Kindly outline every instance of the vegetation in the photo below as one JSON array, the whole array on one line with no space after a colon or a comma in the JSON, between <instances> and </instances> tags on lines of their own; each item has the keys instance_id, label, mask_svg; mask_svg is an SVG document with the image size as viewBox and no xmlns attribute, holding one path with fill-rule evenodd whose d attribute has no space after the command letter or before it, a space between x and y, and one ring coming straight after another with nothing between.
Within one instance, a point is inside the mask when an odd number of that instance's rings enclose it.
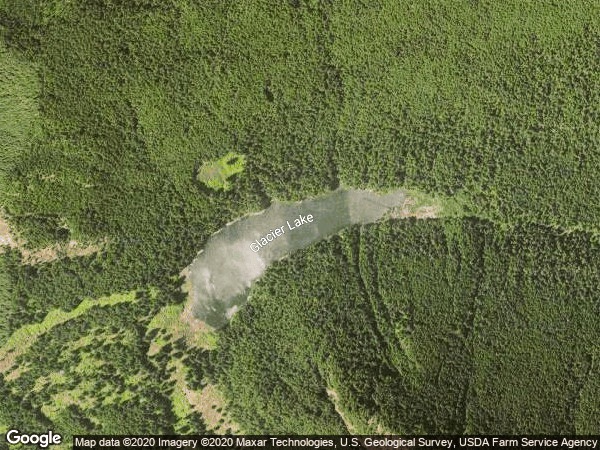
<instances>
[{"instance_id":1,"label":"vegetation","mask_svg":"<svg viewBox=\"0 0 600 450\"><path fill-rule=\"evenodd\" d=\"M230 152L222 158L216 161L202 163L198 175L198 179L209 187L218 190L231 190L231 184L226 180L230 177L238 173L243 172L245 164L245 157L243 155Z\"/></svg>"},{"instance_id":2,"label":"vegetation","mask_svg":"<svg viewBox=\"0 0 600 450\"><path fill-rule=\"evenodd\" d=\"M0 364L2 373L11 366L4 364L8 359L20 354L36 341L38 337L53 328L83 314L91 308L97 307L114 305L123 302L129 302L134 300L134 293L122 295L115 294L105 299L86 299L74 309L72 311L66 312L59 310L54 310L49 313L41 323L27 325L20 328L11 335L0 349Z\"/></svg>"},{"instance_id":3,"label":"vegetation","mask_svg":"<svg viewBox=\"0 0 600 450\"><path fill-rule=\"evenodd\" d=\"M233 418L252 433L340 433L347 427L336 412L328 391L337 392L337 403L347 423L360 432L479 434L484 433L598 433L597 413L600 407L600 391L597 386L600 333L595 320L600 303L597 291L600 275L590 262L598 260L600 249L597 240L586 234L565 235L542 226L518 226L506 232L486 221L450 219L431 221L409 219L353 229L277 264L254 286L250 303L236 315L222 336L217 353L219 382L226 388Z\"/></svg>"},{"instance_id":4,"label":"vegetation","mask_svg":"<svg viewBox=\"0 0 600 450\"><path fill-rule=\"evenodd\" d=\"M39 94L39 83L34 66L6 48L4 42L0 41L0 176L0 192L6 193L11 172L18 160L20 154L29 147L41 131L39 127L39 113L36 99Z\"/></svg>"},{"instance_id":5,"label":"vegetation","mask_svg":"<svg viewBox=\"0 0 600 450\"><path fill-rule=\"evenodd\" d=\"M340 177L348 185L373 187L405 185L430 192L465 195L468 199L471 212L503 222L522 220L570 227L577 226L598 230L600 211L589 199L598 195L596 179L599 160L597 127L600 98L600 61L597 57L600 13L591 0L570 3L507 1L485 1L458 3L453 2L421 1L417 4L394 1L354 2L333 2L330 27L333 40L330 54L344 86L344 100L340 114L336 159Z\"/></svg>"},{"instance_id":6,"label":"vegetation","mask_svg":"<svg viewBox=\"0 0 600 450\"><path fill-rule=\"evenodd\" d=\"M352 429L364 432L597 432L600 407L597 271L600 212L600 152L598 128L600 121L600 10L595 1L358 1L0 0L0 211L19 235L19 247L0 247L0 341L5 369L0 377L0 426L18 423L25 429L58 429L66 433L214 432L228 428L254 432L340 433ZM212 234L237 217L264 209L273 200L296 200L341 187L406 188L415 200L382 224L350 230L274 266L252 292L252 302L219 334L185 325L181 273ZM98 244L96 252L30 261L26 255L44 248L66 248L71 241ZM225 394L234 423L216 405L216 381ZM216 406L210 424L198 398Z\"/></svg>"},{"instance_id":7,"label":"vegetation","mask_svg":"<svg viewBox=\"0 0 600 450\"><path fill-rule=\"evenodd\" d=\"M92 433L119 434L193 432L206 433L201 417L182 398L182 386L187 384L185 370L175 372L173 365L182 365L184 360L179 347L169 344L150 356L148 353L154 328L148 329L153 317L169 299L169 292L150 289L124 295L116 295L93 302L86 300L70 313L57 312L49 314L42 324L26 326L14 333L2 350L2 354L13 355L11 367L5 366L6 357L0 363L4 375L0 382L6 401L0 409L0 423L19 424L33 423L47 427L51 424L69 440L71 434Z\"/></svg>"}]
</instances>

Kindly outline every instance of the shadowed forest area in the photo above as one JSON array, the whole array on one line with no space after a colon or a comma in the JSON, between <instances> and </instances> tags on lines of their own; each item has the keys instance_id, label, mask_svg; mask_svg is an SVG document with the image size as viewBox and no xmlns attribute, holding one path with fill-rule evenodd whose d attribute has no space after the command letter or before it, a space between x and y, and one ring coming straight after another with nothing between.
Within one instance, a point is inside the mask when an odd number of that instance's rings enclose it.
<instances>
[{"instance_id":1,"label":"shadowed forest area","mask_svg":"<svg viewBox=\"0 0 600 450\"><path fill-rule=\"evenodd\" d=\"M600 9L594 1L370 1L0 0L0 212L14 236L0 235L0 244L17 241L31 251L80 241L100 250L27 265L19 247L0 247L0 431L16 424L41 429L54 426L66 435L78 433L209 432L236 428L254 432L383 432L598 433L599 396L598 259L600 152ZM386 191L402 188L459 204L460 217L391 220L349 230L270 267L230 326L205 339L218 345L191 345L173 323L153 326L162 310L184 305L180 274L212 234L237 217L264 209L274 200L301 200L341 187ZM226 399L206 406L193 395L217 384ZM219 424L206 425L206 410L212 408ZM25 336L26 345L14 346L15 338Z\"/></svg>"}]
</instances>

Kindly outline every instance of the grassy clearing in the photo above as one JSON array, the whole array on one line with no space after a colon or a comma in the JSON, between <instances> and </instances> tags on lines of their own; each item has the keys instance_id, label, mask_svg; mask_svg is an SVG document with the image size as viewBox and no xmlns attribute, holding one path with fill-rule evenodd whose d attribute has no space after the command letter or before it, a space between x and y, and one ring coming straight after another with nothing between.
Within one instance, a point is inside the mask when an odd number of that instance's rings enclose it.
<instances>
[{"instance_id":1,"label":"grassy clearing","mask_svg":"<svg viewBox=\"0 0 600 450\"><path fill-rule=\"evenodd\" d=\"M74 352L80 349L89 345L96 339L96 334L91 333L81 337L77 340L66 344L67 350L71 352Z\"/></svg>"},{"instance_id":2,"label":"grassy clearing","mask_svg":"<svg viewBox=\"0 0 600 450\"><path fill-rule=\"evenodd\" d=\"M96 387L94 378L101 367L105 365L106 361L99 359L88 353L83 353L78 364L67 372L63 371L52 372L37 379L33 388L33 392L49 391L56 391L41 407L42 413L53 422L61 424L65 419L61 417L66 408L70 406L75 406L86 412L92 412L85 416L94 423L99 424L93 412L97 407L115 404L121 404L132 398L136 394L127 387L143 382L143 376L139 374L127 378L123 389L118 389L112 384L104 385L99 391ZM52 389L62 386L73 385L73 380L82 380L74 385L72 389Z\"/></svg>"},{"instance_id":3,"label":"grassy clearing","mask_svg":"<svg viewBox=\"0 0 600 450\"><path fill-rule=\"evenodd\" d=\"M195 407L201 414L209 430L217 434L227 434L230 429L230 433L240 433L239 425L233 422L226 412L225 407L226 402L224 396L216 385L210 384L203 388L201 392L194 397L188 396Z\"/></svg>"},{"instance_id":4,"label":"grassy clearing","mask_svg":"<svg viewBox=\"0 0 600 450\"><path fill-rule=\"evenodd\" d=\"M113 386L105 386L101 391L101 393L104 397L102 401L102 405L105 406L124 402L132 398L133 398L134 394L131 390L127 389L120 393L115 391Z\"/></svg>"},{"instance_id":5,"label":"grassy clearing","mask_svg":"<svg viewBox=\"0 0 600 450\"><path fill-rule=\"evenodd\" d=\"M182 305L169 305L162 308L156 316L154 316L148 325L148 330L157 329L170 329L175 327L182 310Z\"/></svg>"},{"instance_id":6,"label":"grassy clearing","mask_svg":"<svg viewBox=\"0 0 600 450\"><path fill-rule=\"evenodd\" d=\"M463 202L460 196L449 197L449 196L427 194L421 191L408 189L406 192L406 198L402 206L398 208L389 215L393 218L403 218L414 217L418 219L449 217L459 217L464 215Z\"/></svg>"},{"instance_id":7,"label":"grassy clearing","mask_svg":"<svg viewBox=\"0 0 600 450\"><path fill-rule=\"evenodd\" d=\"M68 379L63 370L59 372L52 372L45 376L41 376L36 379L33 389L34 392L40 392L47 387L52 386L58 385L66 383Z\"/></svg>"},{"instance_id":8,"label":"grassy clearing","mask_svg":"<svg viewBox=\"0 0 600 450\"><path fill-rule=\"evenodd\" d=\"M218 434L225 434L229 429L238 430L238 426L229 420L223 411L225 402L216 387L211 385L207 386L200 391L194 390L188 385L187 376L189 369L181 360L175 358L169 362L168 367L173 370L171 379L174 383L174 389L171 395L172 410L177 420L175 427L176 431L183 431L190 428L194 429L192 414L196 413L200 414L209 429ZM186 339L186 345L190 347L213 349L217 346L217 334L201 322L193 317L190 310L182 304L165 306L153 317L148 326L148 331L161 330L152 340L148 353L151 356L159 353L166 344L173 343L182 338Z\"/></svg>"},{"instance_id":9,"label":"grassy clearing","mask_svg":"<svg viewBox=\"0 0 600 450\"><path fill-rule=\"evenodd\" d=\"M42 413L51 420L56 422L60 420L60 412L71 405L76 405L82 407L83 409L87 409L93 406L93 400L85 395L85 386L81 384L71 390L65 390L52 396L51 402L44 405L41 408Z\"/></svg>"},{"instance_id":10,"label":"grassy clearing","mask_svg":"<svg viewBox=\"0 0 600 450\"><path fill-rule=\"evenodd\" d=\"M49 331L54 327L82 315L92 308L97 307L111 306L125 302L133 302L135 299L135 291L124 294L116 294L96 300L92 299L85 299L73 310L68 312L57 310L50 311L42 322L23 326L12 334L2 348L0 348L0 372L4 373L12 367L15 359L29 348L39 336Z\"/></svg>"},{"instance_id":11,"label":"grassy clearing","mask_svg":"<svg viewBox=\"0 0 600 450\"><path fill-rule=\"evenodd\" d=\"M175 430L178 432L185 430L186 427L194 425L189 423L189 417L195 410L194 406L188 398L189 394L193 396L194 392L187 386L186 377L187 369L182 362L178 360L174 360L169 364L175 369L172 376L172 380L175 381L175 388L171 396L173 411L178 420L175 426Z\"/></svg>"},{"instance_id":12,"label":"grassy clearing","mask_svg":"<svg viewBox=\"0 0 600 450\"><path fill-rule=\"evenodd\" d=\"M180 338L185 338L188 346L209 349L214 349L217 344L217 334L200 321L194 318L190 311L182 305L169 305L162 308L157 315L153 317L148 326L148 331L155 329L164 330L151 341L149 353L151 355L158 353L163 346Z\"/></svg>"},{"instance_id":13,"label":"grassy clearing","mask_svg":"<svg viewBox=\"0 0 600 450\"><path fill-rule=\"evenodd\" d=\"M97 371L101 367L106 363L103 360L95 358L89 353L82 354L80 363L74 368L74 372L82 376L93 376Z\"/></svg>"},{"instance_id":14,"label":"grassy clearing","mask_svg":"<svg viewBox=\"0 0 600 450\"><path fill-rule=\"evenodd\" d=\"M226 191L231 189L231 183L227 180L234 175L243 172L245 167L245 155L230 152L219 160L206 162L202 165L198 173L198 180L200 181L210 188L217 190L222 190Z\"/></svg>"}]
</instances>

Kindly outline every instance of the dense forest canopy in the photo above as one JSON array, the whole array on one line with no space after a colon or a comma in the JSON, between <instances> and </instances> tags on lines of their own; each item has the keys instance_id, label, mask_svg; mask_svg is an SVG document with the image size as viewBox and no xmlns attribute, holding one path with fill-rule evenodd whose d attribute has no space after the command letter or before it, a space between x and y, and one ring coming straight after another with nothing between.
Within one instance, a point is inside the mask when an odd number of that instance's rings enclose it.
<instances>
[{"instance_id":1,"label":"dense forest canopy","mask_svg":"<svg viewBox=\"0 0 600 450\"><path fill-rule=\"evenodd\" d=\"M598 433L599 396L598 373L598 237L600 217L600 9L594 0L550 1L244 0L0 0L0 235L10 224L11 240L1 234L0 275L0 429L19 423L44 428L54 424L64 432L225 431L230 424L214 402L215 425L183 406L188 385L201 392L218 382L230 403L228 410L242 430L259 432L563 432ZM273 267L252 291L250 303L228 327L195 346L175 322L158 322L166 308L183 308L180 274L212 234L235 218L264 209L273 200L298 200L344 186L387 190L399 187L459 205L460 218L393 220L345 232ZM27 251L62 248L74 241L100 250L30 263ZM123 429L116 415L126 404L131 428ZM15 350L10 342L27 331L29 345ZM132 295L127 302L113 302L113 295ZM45 350L59 362L38 358Z\"/></svg>"},{"instance_id":2,"label":"dense forest canopy","mask_svg":"<svg viewBox=\"0 0 600 450\"><path fill-rule=\"evenodd\" d=\"M272 268L253 290L250 304L233 319L217 351L220 379L230 396L232 412L253 433L297 431L304 433L358 432L478 434L485 433L597 433L597 416L600 405L600 378L597 363L600 353L600 330L596 321L600 306L597 291L600 275L596 267L585 267L586 262L599 260L599 244L584 234L564 235L542 226L520 226L506 233L486 221L449 219L440 221L393 221L351 230L296 255ZM346 424L342 423L329 398L333 392Z\"/></svg>"},{"instance_id":3,"label":"dense forest canopy","mask_svg":"<svg viewBox=\"0 0 600 450\"><path fill-rule=\"evenodd\" d=\"M465 196L473 212L499 221L526 220L596 230L600 212L588 198L597 196L598 136L600 13L594 2L393 2L223 2L19 1L5 1L1 10L3 33L10 48L33 62L40 78L39 107L43 132L27 146L17 138L12 149L20 155L3 205L33 243L53 240L60 231L79 238L131 235L146 227L145 241L174 227L206 228L211 223L258 207L258 202L274 198L301 198L342 184L384 189L403 185L428 191ZM234 194L203 192L193 174L203 162L224 156L231 151L247 156L245 172L237 177ZM14 89L36 89L35 82L22 83Z\"/></svg>"}]
</instances>

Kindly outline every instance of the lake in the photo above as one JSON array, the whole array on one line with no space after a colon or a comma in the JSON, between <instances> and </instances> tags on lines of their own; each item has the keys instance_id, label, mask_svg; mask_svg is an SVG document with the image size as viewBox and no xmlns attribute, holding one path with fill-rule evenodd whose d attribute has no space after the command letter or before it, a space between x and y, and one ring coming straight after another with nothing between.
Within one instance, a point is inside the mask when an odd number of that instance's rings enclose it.
<instances>
[{"instance_id":1,"label":"lake","mask_svg":"<svg viewBox=\"0 0 600 450\"><path fill-rule=\"evenodd\" d=\"M233 315L247 301L250 285L263 274L270 264L285 257L291 253L328 237L351 225L372 223L384 217L387 212L396 207L401 206L405 198L404 192L400 190L384 194L364 190L340 189L318 197L291 203L275 202L262 212L246 216L229 224L210 237L203 249L187 269L192 310L195 317L215 328L225 325Z\"/></svg>"}]
</instances>

